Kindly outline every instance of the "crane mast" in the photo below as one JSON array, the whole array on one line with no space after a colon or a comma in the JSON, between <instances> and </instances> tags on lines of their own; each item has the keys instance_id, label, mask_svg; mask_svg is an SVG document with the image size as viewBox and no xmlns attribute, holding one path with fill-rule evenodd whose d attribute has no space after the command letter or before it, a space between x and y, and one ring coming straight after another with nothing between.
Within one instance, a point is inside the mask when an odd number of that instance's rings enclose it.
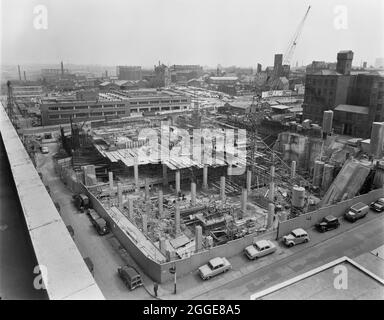
<instances>
[{"instance_id":1,"label":"crane mast","mask_svg":"<svg viewBox=\"0 0 384 320\"><path fill-rule=\"evenodd\" d=\"M288 49L284 56L284 60L283 64L291 65L290 64L291 60L295 49L297 45L297 42L301 34L305 21L306 20L308 15L311 8L311 6L308 6L308 8L296 31L291 41Z\"/></svg>"}]
</instances>

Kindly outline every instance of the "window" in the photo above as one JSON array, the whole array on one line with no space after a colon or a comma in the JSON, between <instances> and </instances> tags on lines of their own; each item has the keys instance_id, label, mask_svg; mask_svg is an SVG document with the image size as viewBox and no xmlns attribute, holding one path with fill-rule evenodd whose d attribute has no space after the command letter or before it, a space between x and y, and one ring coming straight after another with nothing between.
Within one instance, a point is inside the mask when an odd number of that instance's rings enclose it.
<instances>
[{"instance_id":1,"label":"window","mask_svg":"<svg viewBox=\"0 0 384 320\"><path fill-rule=\"evenodd\" d=\"M49 115L49 119L59 119L59 115Z\"/></svg>"},{"instance_id":2,"label":"window","mask_svg":"<svg viewBox=\"0 0 384 320\"><path fill-rule=\"evenodd\" d=\"M92 111L91 116L102 116L102 112L93 112Z\"/></svg>"},{"instance_id":3,"label":"window","mask_svg":"<svg viewBox=\"0 0 384 320\"><path fill-rule=\"evenodd\" d=\"M112 111L107 111L109 112L104 112L104 115L112 115L116 113Z\"/></svg>"},{"instance_id":4,"label":"window","mask_svg":"<svg viewBox=\"0 0 384 320\"><path fill-rule=\"evenodd\" d=\"M175 106L171 108L174 110L179 110L180 108L180 106Z\"/></svg>"},{"instance_id":5,"label":"window","mask_svg":"<svg viewBox=\"0 0 384 320\"><path fill-rule=\"evenodd\" d=\"M59 108L57 107L50 107L47 109L52 110L59 110Z\"/></svg>"},{"instance_id":6,"label":"window","mask_svg":"<svg viewBox=\"0 0 384 320\"><path fill-rule=\"evenodd\" d=\"M144 112L148 111L148 108L140 108L139 112L140 110L140 112Z\"/></svg>"},{"instance_id":7,"label":"window","mask_svg":"<svg viewBox=\"0 0 384 320\"><path fill-rule=\"evenodd\" d=\"M61 118L70 118L71 114L61 114Z\"/></svg>"},{"instance_id":8,"label":"window","mask_svg":"<svg viewBox=\"0 0 384 320\"><path fill-rule=\"evenodd\" d=\"M89 107L92 109L95 109L103 107L100 105L93 105Z\"/></svg>"},{"instance_id":9,"label":"window","mask_svg":"<svg viewBox=\"0 0 384 320\"><path fill-rule=\"evenodd\" d=\"M63 106L62 105L61 110L72 110L75 108L72 106Z\"/></svg>"},{"instance_id":10,"label":"window","mask_svg":"<svg viewBox=\"0 0 384 320\"><path fill-rule=\"evenodd\" d=\"M158 107L155 107L151 108L151 111L159 111L160 108Z\"/></svg>"},{"instance_id":11,"label":"window","mask_svg":"<svg viewBox=\"0 0 384 320\"><path fill-rule=\"evenodd\" d=\"M104 105L104 108L112 108L115 106L113 105Z\"/></svg>"},{"instance_id":12,"label":"window","mask_svg":"<svg viewBox=\"0 0 384 320\"><path fill-rule=\"evenodd\" d=\"M148 104L148 101L140 101L139 104L140 105Z\"/></svg>"},{"instance_id":13,"label":"window","mask_svg":"<svg viewBox=\"0 0 384 320\"><path fill-rule=\"evenodd\" d=\"M167 111L165 110L170 110L170 108L168 107L162 107L162 110Z\"/></svg>"},{"instance_id":14,"label":"window","mask_svg":"<svg viewBox=\"0 0 384 320\"><path fill-rule=\"evenodd\" d=\"M76 118L84 117L88 117L89 115L86 113L77 113L76 116Z\"/></svg>"},{"instance_id":15,"label":"window","mask_svg":"<svg viewBox=\"0 0 384 320\"><path fill-rule=\"evenodd\" d=\"M135 109L131 109L131 112L137 112L137 108L133 108Z\"/></svg>"},{"instance_id":16,"label":"window","mask_svg":"<svg viewBox=\"0 0 384 320\"><path fill-rule=\"evenodd\" d=\"M137 105L139 103L137 102L130 102L131 105Z\"/></svg>"},{"instance_id":17,"label":"window","mask_svg":"<svg viewBox=\"0 0 384 320\"><path fill-rule=\"evenodd\" d=\"M75 108L76 110L83 109L88 109L88 106L76 106Z\"/></svg>"},{"instance_id":18,"label":"window","mask_svg":"<svg viewBox=\"0 0 384 320\"><path fill-rule=\"evenodd\" d=\"M117 111L117 114L120 115L124 115L125 113L125 111Z\"/></svg>"}]
</instances>

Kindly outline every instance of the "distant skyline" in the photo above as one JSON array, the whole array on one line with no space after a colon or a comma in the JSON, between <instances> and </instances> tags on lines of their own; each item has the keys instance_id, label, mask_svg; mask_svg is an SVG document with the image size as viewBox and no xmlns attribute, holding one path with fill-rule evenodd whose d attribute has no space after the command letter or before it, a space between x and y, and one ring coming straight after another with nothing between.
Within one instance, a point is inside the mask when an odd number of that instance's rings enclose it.
<instances>
[{"instance_id":1,"label":"distant skyline","mask_svg":"<svg viewBox=\"0 0 384 320\"><path fill-rule=\"evenodd\" d=\"M119 65L140 65L145 68L152 67L160 61L166 64L197 64L214 67L219 64L223 66L235 65L245 67L255 67L260 62L264 68L273 64L273 54L285 53L292 37L308 6L312 7L304 27L291 63L308 64L313 60L336 61L337 51L351 49L354 53L354 65L360 65L364 60L373 65L377 57L384 57L384 2L380 0L311 0L267 0L109 0L1 0L1 64L61 64L92 64L112 66ZM32 24L35 17L33 10L36 5L45 5L48 11L48 29L36 30ZM347 9L347 29L338 29L334 26L339 12L334 11L338 5Z\"/></svg>"}]
</instances>

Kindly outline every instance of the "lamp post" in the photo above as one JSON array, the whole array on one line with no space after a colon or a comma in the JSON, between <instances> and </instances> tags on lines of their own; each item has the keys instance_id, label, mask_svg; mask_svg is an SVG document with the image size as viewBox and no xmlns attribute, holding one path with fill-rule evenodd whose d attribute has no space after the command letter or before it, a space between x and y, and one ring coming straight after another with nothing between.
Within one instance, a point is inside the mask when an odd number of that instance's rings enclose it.
<instances>
[{"instance_id":1,"label":"lamp post","mask_svg":"<svg viewBox=\"0 0 384 320\"><path fill-rule=\"evenodd\" d=\"M173 268L172 266L169 270L171 274L174 274L174 294L178 293L177 292L177 276L176 267L176 263L175 261Z\"/></svg>"}]
</instances>

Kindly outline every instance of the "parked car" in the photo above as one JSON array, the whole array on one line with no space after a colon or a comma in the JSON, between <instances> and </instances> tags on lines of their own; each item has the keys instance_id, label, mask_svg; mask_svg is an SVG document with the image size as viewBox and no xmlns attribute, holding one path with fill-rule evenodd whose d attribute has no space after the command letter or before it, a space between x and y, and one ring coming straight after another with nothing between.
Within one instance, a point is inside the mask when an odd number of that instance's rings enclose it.
<instances>
[{"instance_id":1,"label":"parked car","mask_svg":"<svg viewBox=\"0 0 384 320\"><path fill-rule=\"evenodd\" d=\"M340 225L340 223L338 219L332 215L328 215L321 220L321 222L315 225L316 229L320 231L320 232L324 232L330 230L338 228Z\"/></svg>"},{"instance_id":2,"label":"parked car","mask_svg":"<svg viewBox=\"0 0 384 320\"><path fill-rule=\"evenodd\" d=\"M48 147L44 146L41 147L41 152L44 154L48 154L49 152L49 151Z\"/></svg>"},{"instance_id":3,"label":"parked car","mask_svg":"<svg viewBox=\"0 0 384 320\"><path fill-rule=\"evenodd\" d=\"M92 209L88 209L87 213L92 223L96 230L99 235L105 235L109 233L109 229L107 223L104 219L100 217L96 211Z\"/></svg>"},{"instance_id":4,"label":"parked car","mask_svg":"<svg viewBox=\"0 0 384 320\"><path fill-rule=\"evenodd\" d=\"M211 259L208 263L202 266L198 269L200 275L203 280L207 280L219 274L226 272L232 268L232 267L228 260L224 257L218 257Z\"/></svg>"},{"instance_id":5,"label":"parked car","mask_svg":"<svg viewBox=\"0 0 384 320\"><path fill-rule=\"evenodd\" d=\"M355 222L360 219L365 217L368 213L369 211L369 207L367 204L360 202L351 207L345 214L345 219L351 222Z\"/></svg>"},{"instance_id":6,"label":"parked car","mask_svg":"<svg viewBox=\"0 0 384 320\"><path fill-rule=\"evenodd\" d=\"M133 290L138 287L143 285L141 278L141 276L133 267L126 265L127 266L119 267L118 269L118 273L120 277L128 288L131 290Z\"/></svg>"},{"instance_id":7,"label":"parked car","mask_svg":"<svg viewBox=\"0 0 384 320\"><path fill-rule=\"evenodd\" d=\"M244 251L245 255L251 260L253 260L275 252L277 248L273 242L269 240L261 240L255 242L251 245L245 248Z\"/></svg>"},{"instance_id":8,"label":"parked car","mask_svg":"<svg viewBox=\"0 0 384 320\"><path fill-rule=\"evenodd\" d=\"M371 203L370 206L371 209L377 212L383 212L384 210L384 198L379 198L379 199Z\"/></svg>"},{"instance_id":9,"label":"parked car","mask_svg":"<svg viewBox=\"0 0 384 320\"><path fill-rule=\"evenodd\" d=\"M75 207L82 212L90 207L90 205L89 198L84 194L80 193L73 196Z\"/></svg>"},{"instance_id":10,"label":"parked car","mask_svg":"<svg viewBox=\"0 0 384 320\"><path fill-rule=\"evenodd\" d=\"M291 233L283 237L283 241L286 246L291 247L298 244L308 242L310 239L307 233L304 229L300 228L298 228L293 230L292 229Z\"/></svg>"}]
</instances>

